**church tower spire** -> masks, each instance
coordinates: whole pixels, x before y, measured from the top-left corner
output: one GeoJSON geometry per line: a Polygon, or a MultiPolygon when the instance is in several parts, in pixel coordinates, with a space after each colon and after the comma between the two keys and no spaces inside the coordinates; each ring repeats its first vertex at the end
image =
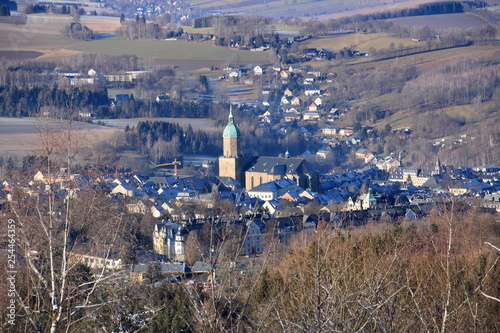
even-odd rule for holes
{"type": "Polygon", "coordinates": [[[219,159],[219,176],[224,177],[231,177],[241,183],[242,181],[242,172],[243,160],[240,153],[239,142],[241,134],[237,126],[234,121],[234,116],[232,111],[232,107],[230,104],[230,110],[228,118],[228,123],[223,132],[223,155],[219,159]]]}
{"type": "Polygon", "coordinates": [[[241,135],[239,130],[237,126],[234,122],[234,117],[232,112],[232,108],[230,105],[230,112],[228,118],[228,123],[223,132],[223,157],[239,157],[239,139],[241,135]]]}

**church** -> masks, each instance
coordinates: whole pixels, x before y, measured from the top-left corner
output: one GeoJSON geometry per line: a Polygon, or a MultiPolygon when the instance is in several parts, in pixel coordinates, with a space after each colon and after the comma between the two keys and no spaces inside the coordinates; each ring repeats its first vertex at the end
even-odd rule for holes
{"type": "Polygon", "coordinates": [[[223,156],[219,157],[219,177],[230,177],[238,181],[245,189],[249,190],[262,184],[277,180],[286,178],[295,181],[297,185],[305,189],[317,192],[320,188],[319,183],[319,177],[318,173],[308,160],[300,158],[290,158],[288,151],[284,157],[269,157],[263,156],[250,159],[247,160],[240,152],[240,140],[241,134],[234,120],[232,109],[230,109],[228,123],[223,132],[223,156]]]}

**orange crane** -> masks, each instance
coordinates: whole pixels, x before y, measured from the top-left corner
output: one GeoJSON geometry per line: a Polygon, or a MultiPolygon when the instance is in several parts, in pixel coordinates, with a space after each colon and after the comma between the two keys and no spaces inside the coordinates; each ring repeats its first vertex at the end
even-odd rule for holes
{"type": "Polygon", "coordinates": [[[177,175],[177,166],[182,164],[181,163],[179,160],[178,162],[176,158],[175,158],[173,162],[160,164],[154,165],[156,164],[152,163],[153,164],[153,168],[155,168],[163,166],[173,165],[174,167],[174,175],[177,175]]]}

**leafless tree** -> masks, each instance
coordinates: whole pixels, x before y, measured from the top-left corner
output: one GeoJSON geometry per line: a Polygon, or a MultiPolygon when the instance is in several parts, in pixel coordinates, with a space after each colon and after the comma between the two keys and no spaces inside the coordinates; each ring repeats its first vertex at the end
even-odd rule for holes
{"type": "Polygon", "coordinates": [[[77,327],[104,304],[95,302],[95,295],[103,282],[112,278],[113,274],[104,274],[108,267],[105,263],[92,274],[86,265],[82,265],[81,256],[75,256],[82,242],[99,251],[104,262],[112,256],[121,222],[121,213],[112,204],[106,205],[104,194],[81,182],[73,169],[77,158],[83,147],[83,140],[75,134],[72,121],[39,125],[40,154],[46,159],[40,171],[43,175],[39,182],[25,188],[10,202],[10,212],[18,227],[18,252],[25,262],[21,270],[23,282],[16,291],[20,311],[32,330],[49,332],[76,331],[77,327]]]}

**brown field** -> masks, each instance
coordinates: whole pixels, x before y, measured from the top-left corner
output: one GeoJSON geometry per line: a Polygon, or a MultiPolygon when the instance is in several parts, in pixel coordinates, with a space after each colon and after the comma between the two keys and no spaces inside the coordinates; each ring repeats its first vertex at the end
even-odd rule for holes
{"type": "MultiPolygon", "coordinates": [[[[67,123],[51,119],[21,118],[0,118],[0,154],[11,156],[19,156],[36,153],[41,149],[40,142],[40,131],[48,129],[56,130],[61,128],[67,126],[67,123]]],[[[80,122],[72,122],[72,132],[76,141],[81,148],[89,148],[99,142],[108,141],[116,134],[122,131],[120,129],[101,126],[80,122]]]]}
{"type": "Polygon", "coordinates": [[[28,16],[28,20],[27,18],[26,26],[31,27],[35,29],[43,29],[49,33],[60,34],[61,29],[72,21],[72,17],[68,15],[46,14],[32,14],[28,16]]]}
{"type": "Polygon", "coordinates": [[[82,52],[63,49],[61,50],[57,50],[53,52],[49,51],[39,57],[39,59],[50,58],[52,59],[50,60],[56,60],[56,58],[62,58],[67,56],[71,56],[82,52]]]}
{"type": "Polygon", "coordinates": [[[434,15],[420,16],[396,18],[389,20],[396,25],[415,26],[426,26],[435,29],[450,29],[454,28],[459,29],[465,29],[483,26],[488,24],[486,21],[479,17],[465,13],[461,14],[452,14],[434,15]]]}
{"type": "Polygon", "coordinates": [[[42,26],[26,25],[18,25],[4,24],[0,23],[0,31],[2,32],[0,35],[0,50],[9,51],[36,51],[44,53],[54,51],[75,43],[74,40],[64,37],[60,34],[59,30],[42,26]]]}
{"type": "Polygon", "coordinates": [[[26,24],[27,20],[27,17],[23,16],[1,16],[0,19],[0,23],[22,25],[26,24]]]}
{"type": "Polygon", "coordinates": [[[0,58],[5,58],[9,60],[32,59],[33,59],[43,55],[43,53],[34,51],[0,51],[0,58]]]}
{"type": "Polygon", "coordinates": [[[113,17],[91,16],[82,16],[80,20],[81,23],[91,29],[96,33],[107,32],[113,32],[121,26],[120,22],[118,17],[113,17]]]}

